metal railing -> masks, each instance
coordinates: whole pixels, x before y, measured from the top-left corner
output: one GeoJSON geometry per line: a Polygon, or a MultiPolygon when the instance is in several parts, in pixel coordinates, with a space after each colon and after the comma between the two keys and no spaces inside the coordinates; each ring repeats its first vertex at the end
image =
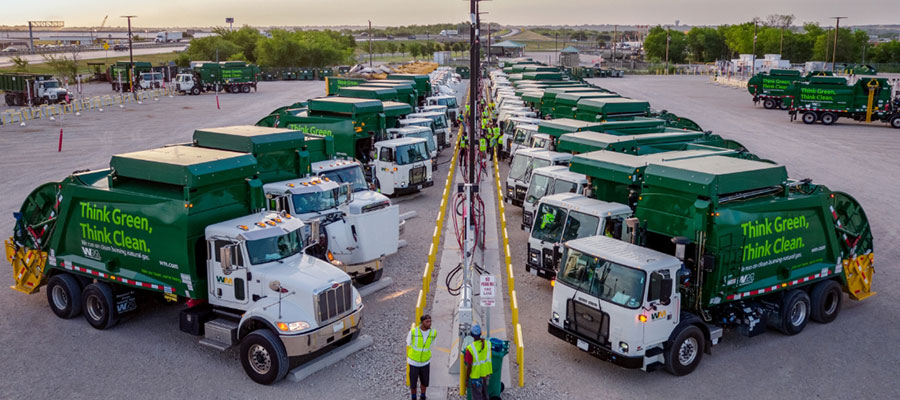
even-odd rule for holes
{"type": "Polygon", "coordinates": [[[142,102],[148,100],[157,100],[164,97],[176,94],[175,85],[164,88],[145,90],[132,93],[121,93],[84,98],[74,99],[67,103],[51,104],[7,110],[0,112],[0,126],[24,123],[28,121],[84,112],[90,110],[101,110],[106,107],[142,102]]]}

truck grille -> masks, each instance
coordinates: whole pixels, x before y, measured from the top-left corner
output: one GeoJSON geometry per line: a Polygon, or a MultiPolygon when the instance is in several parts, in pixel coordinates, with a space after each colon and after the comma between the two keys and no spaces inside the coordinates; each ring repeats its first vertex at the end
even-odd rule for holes
{"type": "Polygon", "coordinates": [[[409,184],[412,185],[420,184],[425,182],[426,174],[426,166],[419,166],[421,167],[412,168],[409,173],[409,184]]]}
{"type": "Polygon", "coordinates": [[[516,185],[515,190],[515,199],[518,200],[523,200],[525,197],[527,190],[527,188],[516,185]]]}
{"type": "Polygon", "coordinates": [[[576,301],[570,298],[567,303],[567,312],[565,324],[567,329],[571,330],[584,337],[605,346],[608,345],[609,325],[609,314],[603,312],[586,304],[576,301]]]}
{"type": "Polygon", "coordinates": [[[551,248],[546,248],[542,250],[542,261],[544,269],[551,269],[556,270],[556,267],[554,258],[554,250],[551,248]]]}
{"type": "Polygon", "coordinates": [[[315,299],[318,312],[317,318],[319,323],[326,323],[343,315],[352,308],[352,290],[349,280],[331,287],[317,294],[315,299]]]}

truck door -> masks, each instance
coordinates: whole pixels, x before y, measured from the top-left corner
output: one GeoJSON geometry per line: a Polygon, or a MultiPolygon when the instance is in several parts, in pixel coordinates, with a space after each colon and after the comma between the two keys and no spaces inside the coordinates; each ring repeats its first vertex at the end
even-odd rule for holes
{"type": "Polygon", "coordinates": [[[375,174],[378,184],[378,189],[383,193],[387,195],[393,194],[394,190],[394,158],[393,149],[389,147],[381,147],[379,151],[378,157],[375,164],[375,174]]]}
{"type": "Polygon", "coordinates": [[[648,292],[646,297],[648,305],[653,304],[653,308],[642,310],[647,319],[643,324],[644,328],[644,343],[648,346],[668,340],[672,331],[679,321],[680,296],[673,289],[673,278],[668,270],[659,270],[649,274],[648,292]]]}
{"type": "Polygon", "coordinates": [[[214,239],[207,242],[210,252],[208,259],[208,271],[210,294],[210,299],[216,299],[215,304],[244,304],[248,303],[247,286],[247,275],[246,260],[242,252],[242,247],[236,243],[229,240],[214,239]],[[231,268],[227,271],[223,270],[223,249],[230,249],[231,255],[231,268]]]}

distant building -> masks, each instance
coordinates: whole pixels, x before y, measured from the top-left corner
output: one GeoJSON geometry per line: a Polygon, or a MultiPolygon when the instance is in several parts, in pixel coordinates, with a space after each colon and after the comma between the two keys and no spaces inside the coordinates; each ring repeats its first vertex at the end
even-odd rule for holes
{"type": "Polygon", "coordinates": [[[502,42],[491,44],[489,51],[490,56],[507,57],[522,57],[524,53],[525,44],[520,43],[508,40],[502,42]]]}
{"type": "Polygon", "coordinates": [[[559,62],[561,66],[566,67],[574,67],[580,65],[580,59],[579,50],[573,46],[569,46],[560,51],[559,56],[559,62]]]}

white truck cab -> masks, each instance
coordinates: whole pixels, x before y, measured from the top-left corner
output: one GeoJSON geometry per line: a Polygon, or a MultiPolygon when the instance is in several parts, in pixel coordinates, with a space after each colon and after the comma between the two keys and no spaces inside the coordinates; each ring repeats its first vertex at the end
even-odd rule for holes
{"type": "Polygon", "coordinates": [[[382,276],[383,257],[398,252],[399,229],[386,229],[390,226],[398,226],[399,214],[398,207],[382,202],[381,207],[366,213],[354,212],[349,207],[354,196],[351,183],[340,183],[323,176],[315,176],[300,179],[267,184],[263,186],[267,199],[269,209],[286,212],[309,224],[315,221],[319,224],[321,234],[318,239],[319,243],[308,252],[328,261],[348,274],[362,284],[372,283],[382,276]]]}
{"type": "MultiPolygon", "coordinates": [[[[367,181],[363,166],[359,161],[352,159],[337,159],[314,162],[311,165],[312,174],[341,183],[350,183],[353,194],[350,202],[343,211],[348,215],[358,215],[372,212],[392,206],[390,199],[386,196],[372,189],[374,184],[370,185],[367,181]]],[[[402,233],[404,222],[400,220],[398,215],[397,219],[378,229],[383,229],[397,225],[400,233],[402,233]]],[[[348,260],[338,259],[346,264],[348,260]]]]}
{"type": "Polygon", "coordinates": [[[183,74],[177,74],[174,81],[176,86],[176,90],[181,93],[189,93],[193,95],[197,95],[201,94],[202,90],[198,82],[197,82],[194,74],[183,74]]]}
{"type": "Polygon", "coordinates": [[[500,108],[497,117],[497,121],[505,121],[509,118],[514,117],[525,117],[536,118],[537,114],[525,106],[505,106],[500,108]]]}
{"type": "Polygon", "coordinates": [[[517,150],[512,159],[509,172],[506,181],[506,200],[517,206],[522,206],[532,175],[534,169],[554,165],[568,165],[573,155],[555,152],[544,149],[533,149],[529,148],[517,150]]]}
{"type": "Polygon", "coordinates": [[[407,118],[426,118],[434,120],[434,133],[436,137],[437,143],[440,149],[450,147],[452,140],[452,136],[445,112],[428,111],[430,112],[420,112],[409,114],[408,113],[407,118]]]}
{"type": "Polygon", "coordinates": [[[548,134],[540,133],[534,133],[531,137],[527,147],[535,148],[539,148],[551,150],[554,150],[552,139],[548,134]]]}
{"type": "MultiPolygon", "coordinates": [[[[436,160],[438,152],[433,132],[430,128],[421,126],[406,126],[401,128],[395,128],[387,129],[387,132],[390,139],[409,137],[425,139],[426,141],[426,148],[433,161],[436,160]]],[[[425,121],[429,121],[431,120],[423,119],[425,121]]]]}
{"type": "Polygon", "coordinates": [[[568,167],[563,165],[554,165],[535,169],[525,197],[523,207],[522,230],[530,229],[533,221],[534,212],[537,207],[537,203],[545,196],[553,195],[559,193],[566,193],[583,194],[584,188],[589,184],[585,175],[569,171],[568,167]]]}
{"type": "Polygon", "coordinates": [[[425,139],[407,137],[376,142],[375,147],[377,157],[373,163],[373,168],[376,184],[382,194],[389,196],[414,192],[434,185],[432,174],[432,162],[426,147],[425,139]]]}
{"type": "Polygon", "coordinates": [[[538,133],[538,124],[528,124],[524,123],[522,124],[518,124],[510,140],[510,147],[512,155],[520,149],[529,148],[532,141],[531,138],[538,133]]]}
{"type": "Polygon", "coordinates": [[[687,375],[700,363],[704,350],[717,343],[723,334],[721,328],[708,325],[691,313],[681,311],[681,296],[673,283],[678,279],[683,263],[678,258],[619,240],[600,235],[566,242],[559,271],[554,288],[548,329],[551,334],[594,356],[626,368],[650,370],[662,365],[675,375],[687,375]]]}
{"type": "Polygon", "coordinates": [[[448,95],[437,96],[427,97],[425,102],[426,106],[443,106],[447,107],[448,118],[455,123],[457,120],[459,113],[459,108],[458,101],[456,96],[448,95]]]}
{"type": "Polygon", "coordinates": [[[559,193],[543,197],[536,206],[535,216],[531,225],[527,248],[526,271],[546,279],[555,279],[557,273],[563,243],[576,239],[599,235],[621,239],[624,231],[624,221],[632,215],[631,209],[626,205],[597,200],[573,193],[559,193]]]}
{"type": "Polygon", "coordinates": [[[163,83],[163,77],[162,73],[158,72],[146,72],[140,74],[139,86],[143,89],[153,89],[162,87],[163,83]]]}
{"type": "Polygon", "coordinates": [[[204,325],[204,337],[199,343],[222,351],[240,343],[239,357],[247,374],[258,383],[269,384],[284,377],[290,368],[288,357],[307,356],[332,344],[351,340],[359,331],[363,307],[362,300],[347,274],[324,261],[305,254],[305,249],[315,244],[318,233],[317,224],[307,224],[289,214],[271,211],[253,214],[208,226],[205,230],[207,250],[208,304],[220,310],[234,310],[217,312],[204,325]]]}

